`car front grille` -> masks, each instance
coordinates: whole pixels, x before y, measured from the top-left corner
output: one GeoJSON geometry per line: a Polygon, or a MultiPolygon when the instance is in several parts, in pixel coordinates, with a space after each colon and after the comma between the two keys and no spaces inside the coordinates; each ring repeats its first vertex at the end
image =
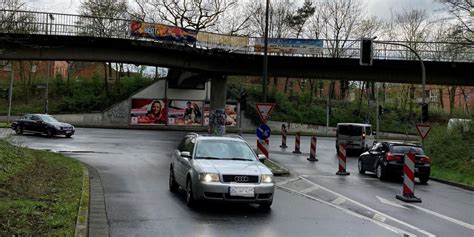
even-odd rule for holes
{"type": "Polygon", "coordinates": [[[223,182],[229,182],[246,183],[258,183],[259,176],[241,175],[223,175],[223,182]]]}
{"type": "Polygon", "coordinates": [[[74,129],[71,127],[61,127],[61,130],[67,131],[71,131],[74,129]]]}

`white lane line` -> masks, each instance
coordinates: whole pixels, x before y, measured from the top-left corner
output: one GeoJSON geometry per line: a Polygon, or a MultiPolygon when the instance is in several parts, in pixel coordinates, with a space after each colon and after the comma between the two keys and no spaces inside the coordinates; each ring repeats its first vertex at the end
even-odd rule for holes
{"type": "Polygon", "coordinates": [[[378,199],[379,199],[379,201],[385,204],[390,205],[401,208],[408,209],[408,208],[399,204],[388,200],[378,196],[375,197],[378,199]]]}
{"type": "Polygon", "coordinates": [[[337,198],[330,203],[332,203],[336,205],[339,205],[345,202],[346,200],[345,198],[339,197],[337,198]]]}
{"type": "Polygon", "coordinates": [[[337,196],[339,196],[344,198],[359,206],[367,209],[386,218],[403,225],[415,230],[426,235],[430,237],[432,237],[437,236],[431,233],[421,229],[417,227],[407,223],[376,210],[356,201],[349,198],[343,195],[324,187],[309,180],[305,178],[300,176],[301,179],[306,181],[320,188],[337,196]]]}
{"type": "Polygon", "coordinates": [[[289,179],[276,183],[277,186],[280,186],[296,181],[301,179],[298,177],[290,179],[289,179]]]}
{"type": "Polygon", "coordinates": [[[301,193],[305,193],[305,194],[318,189],[320,188],[316,186],[312,186],[310,187],[300,191],[301,193]]]}
{"type": "Polygon", "coordinates": [[[458,220],[430,210],[424,208],[411,204],[404,204],[415,208],[427,213],[435,216],[446,220],[464,227],[469,229],[474,230],[474,225],[458,220]]]}
{"type": "Polygon", "coordinates": [[[386,218],[385,217],[378,214],[376,214],[371,218],[378,221],[385,222],[386,218]]]}
{"type": "Polygon", "coordinates": [[[418,236],[414,234],[398,228],[377,220],[375,219],[369,218],[360,214],[350,210],[334,204],[315,197],[288,188],[281,186],[277,188],[279,188],[287,191],[288,192],[298,194],[303,196],[309,199],[314,200],[319,202],[330,206],[340,210],[353,216],[369,221],[382,227],[393,232],[405,237],[414,237],[418,236]]]}
{"type": "MultiPolygon", "coordinates": [[[[340,176],[328,175],[301,175],[301,177],[314,177],[327,178],[334,179],[338,179],[342,178],[340,176]]],[[[378,179],[374,178],[369,178],[361,177],[357,179],[366,180],[375,181],[379,181],[378,179]]]]}

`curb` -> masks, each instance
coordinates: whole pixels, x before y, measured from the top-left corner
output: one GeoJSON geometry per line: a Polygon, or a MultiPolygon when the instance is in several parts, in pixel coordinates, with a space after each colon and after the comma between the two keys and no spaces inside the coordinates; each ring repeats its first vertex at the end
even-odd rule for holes
{"type": "Polygon", "coordinates": [[[97,170],[90,165],[86,164],[85,165],[89,171],[90,191],[89,216],[88,237],[103,236],[110,236],[109,225],[107,216],[103,185],[99,174],[97,170]]]}
{"type": "Polygon", "coordinates": [[[290,174],[289,170],[276,162],[269,159],[266,159],[265,161],[270,163],[275,166],[278,167],[277,170],[272,170],[273,175],[276,176],[289,176],[290,174]]]}
{"type": "Polygon", "coordinates": [[[454,182],[438,178],[432,177],[430,177],[430,181],[431,180],[442,183],[453,186],[467,190],[472,191],[474,191],[474,186],[472,186],[464,184],[454,182]]]}
{"type": "Polygon", "coordinates": [[[77,237],[84,237],[88,236],[88,227],[89,207],[89,199],[90,195],[89,188],[90,188],[89,181],[89,174],[88,170],[83,163],[82,165],[81,163],[83,170],[82,191],[76,224],[75,232],[74,236],[77,237]]]}

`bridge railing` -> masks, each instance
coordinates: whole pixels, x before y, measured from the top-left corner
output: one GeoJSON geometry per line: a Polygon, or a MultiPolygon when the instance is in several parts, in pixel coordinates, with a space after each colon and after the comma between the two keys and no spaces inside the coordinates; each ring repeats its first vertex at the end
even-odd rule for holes
{"type": "MultiPolygon", "coordinates": [[[[68,14],[25,11],[0,10],[0,33],[33,34],[67,36],[81,36],[124,39],[146,41],[154,41],[158,42],[192,46],[193,47],[212,50],[221,50],[235,53],[254,54],[263,54],[258,50],[256,50],[257,42],[261,42],[261,37],[247,37],[243,36],[237,37],[206,32],[198,32],[198,39],[200,34],[210,35],[214,38],[224,37],[228,42],[234,38],[238,38],[238,40],[245,38],[246,45],[240,45],[220,43],[219,44],[200,41],[199,40],[192,44],[186,44],[181,42],[167,41],[163,41],[140,37],[132,36],[130,28],[131,19],[116,19],[68,14]]],[[[389,42],[406,44],[415,49],[424,60],[431,61],[463,61],[474,62],[474,44],[447,42],[422,42],[388,41],[389,42]]],[[[360,58],[360,40],[344,40],[324,39],[322,46],[319,50],[306,53],[270,52],[269,55],[275,55],[301,57],[351,58],[360,58]]],[[[374,45],[374,59],[397,60],[417,60],[409,50],[401,46],[382,44],[378,44],[377,41],[374,45]]]]}

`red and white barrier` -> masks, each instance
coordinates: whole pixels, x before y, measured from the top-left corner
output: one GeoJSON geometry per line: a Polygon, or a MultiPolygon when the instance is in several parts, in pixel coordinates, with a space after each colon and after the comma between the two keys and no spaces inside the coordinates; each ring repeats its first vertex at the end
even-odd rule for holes
{"type": "Polygon", "coordinates": [[[258,153],[260,154],[264,154],[268,159],[269,157],[269,141],[268,139],[264,140],[258,139],[257,141],[257,145],[258,153]]]}
{"type": "Polygon", "coordinates": [[[288,146],[286,144],[286,140],[287,134],[286,127],[283,123],[282,128],[282,144],[279,146],[284,149],[288,148],[288,146]]]}
{"type": "Polygon", "coordinates": [[[301,154],[300,147],[300,132],[297,132],[295,135],[295,150],[292,152],[296,154],[301,154]]]}
{"type": "Polygon", "coordinates": [[[414,192],[415,176],[415,164],[416,156],[414,153],[410,152],[406,154],[405,155],[404,160],[404,164],[403,168],[404,176],[403,188],[402,195],[396,195],[396,198],[403,201],[408,202],[421,202],[421,199],[415,196],[414,192]]]}
{"type": "Polygon", "coordinates": [[[339,147],[339,169],[336,173],[336,175],[350,175],[350,173],[346,171],[346,160],[347,162],[346,152],[347,144],[340,144],[339,147]]]}
{"type": "Polygon", "coordinates": [[[311,140],[310,151],[310,157],[306,159],[310,161],[318,161],[318,159],[316,157],[316,150],[317,140],[316,136],[312,136],[311,140]]]}

